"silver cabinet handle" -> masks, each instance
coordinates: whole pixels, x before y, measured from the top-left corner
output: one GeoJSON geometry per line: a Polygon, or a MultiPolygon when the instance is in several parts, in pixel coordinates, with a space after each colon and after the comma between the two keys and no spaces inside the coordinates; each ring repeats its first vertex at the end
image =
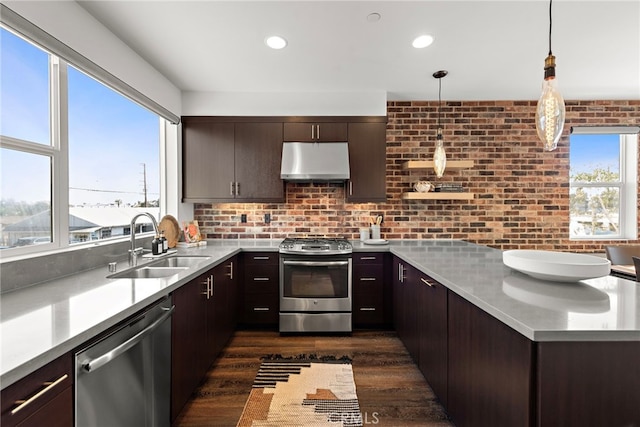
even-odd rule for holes
{"type": "Polygon", "coordinates": [[[374,256],[363,256],[359,259],[362,260],[376,260],[376,257],[374,256]]]}
{"type": "Polygon", "coordinates": [[[271,258],[268,256],[254,256],[253,259],[256,260],[268,260],[271,258]]]}
{"type": "Polygon", "coordinates": [[[254,277],[253,280],[256,281],[269,281],[270,279],[266,277],[254,277]]]}
{"type": "Polygon", "coordinates": [[[374,281],[378,280],[374,277],[363,277],[359,279],[361,280],[359,281],[374,281]]]}
{"type": "Polygon", "coordinates": [[[233,280],[233,274],[234,270],[233,261],[231,261],[228,267],[229,267],[230,271],[228,274],[230,280],[233,280]]]}
{"type": "Polygon", "coordinates": [[[211,274],[206,280],[206,282],[201,283],[205,285],[206,285],[206,290],[205,292],[201,292],[202,295],[206,295],[207,299],[211,299],[209,298],[213,296],[213,277],[211,274]]]}
{"type": "Polygon", "coordinates": [[[240,184],[241,183],[237,182],[235,184],[235,192],[236,196],[239,196],[240,194],[240,184]]]}
{"type": "Polygon", "coordinates": [[[349,182],[349,194],[352,195],[353,195],[353,184],[351,180],[349,182]]]}
{"type": "Polygon", "coordinates": [[[230,182],[230,196],[234,196],[234,182],[230,182]]]}
{"type": "Polygon", "coordinates": [[[364,307],[360,308],[360,311],[376,311],[376,308],[372,307],[364,307]]]}
{"type": "Polygon", "coordinates": [[[141,331],[123,343],[106,353],[85,363],[82,367],[89,373],[93,372],[127,351],[138,343],[151,333],[158,327],[168,318],[170,317],[175,309],[175,305],[168,308],[162,308],[165,312],[158,319],[141,331]]]}
{"type": "Polygon", "coordinates": [[[422,282],[430,287],[434,287],[435,285],[434,283],[429,280],[426,279],[421,277],[420,279],[421,281],[422,282]]]}
{"type": "Polygon", "coordinates": [[[256,311],[268,311],[271,310],[267,307],[254,307],[253,310],[256,311]]]}
{"type": "Polygon", "coordinates": [[[320,139],[320,125],[317,125],[317,139],[320,139]]]}
{"type": "Polygon", "coordinates": [[[403,283],[404,281],[404,269],[403,265],[399,263],[398,266],[398,279],[400,283],[403,283]]]}
{"type": "Polygon", "coordinates": [[[283,261],[283,265],[304,266],[337,266],[348,265],[350,261],[330,261],[324,262],[318,261],[320,262],[308,261],[283,261]]]}
{"type": "Polygon", "coordinates": [[[35,401],[43,395],[49,391],[68,378],[68,374],[65,374],[56,380],[52,382],[44,382],[42,385],[47,386],[29,398],[25,400],[20,400],[14,401],[18,406],[11,411],[11,415],[14,415],[35,401]]]}
{"type": "Polygon", "coordinates": [[[311,138],[312,140],[315,139],[314,136],[314,131],[315,125],[311,125],[311,138]]]}

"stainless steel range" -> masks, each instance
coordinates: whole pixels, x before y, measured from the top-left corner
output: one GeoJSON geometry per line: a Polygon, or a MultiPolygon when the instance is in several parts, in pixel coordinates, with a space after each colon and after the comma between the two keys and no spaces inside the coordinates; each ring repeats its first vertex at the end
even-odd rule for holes
{"type": "Polygon", "coordinates": [[[345,238],[287,238],[279,245],[280,259],[280,303],[279,326],[280,332],[350,332],[352,327],[352,246],[345,238]]]}

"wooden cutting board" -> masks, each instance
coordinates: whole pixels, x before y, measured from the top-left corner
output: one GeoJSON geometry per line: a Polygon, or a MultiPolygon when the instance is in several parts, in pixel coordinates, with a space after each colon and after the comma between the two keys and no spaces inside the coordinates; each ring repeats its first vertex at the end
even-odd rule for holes
{"type": "Polygon", "coordinates": [[[165,215],[161,220],[158,226],[159,231],[164,231],[165,238],[167,239],[169,249],[170,248],[175,248],[178,242],[180,234],[180,227],[177,221],[173,216],[169,215],[165,215]]]}

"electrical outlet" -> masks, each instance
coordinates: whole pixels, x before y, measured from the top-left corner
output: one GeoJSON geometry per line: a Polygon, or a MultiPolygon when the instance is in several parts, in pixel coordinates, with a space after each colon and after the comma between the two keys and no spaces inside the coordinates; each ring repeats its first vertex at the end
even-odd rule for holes
{"type": "Polygon", "coordinates": [[[269,213],[265,213],[264,216],[264,221],[267,225],[268,224],[271,222],[271,215],[269,213]]]}
{"type": "Polygon", "coordinates": [[[247,221],[247,215],[245,214],[241,214],[241,223],[246,223],[247,221]]]}

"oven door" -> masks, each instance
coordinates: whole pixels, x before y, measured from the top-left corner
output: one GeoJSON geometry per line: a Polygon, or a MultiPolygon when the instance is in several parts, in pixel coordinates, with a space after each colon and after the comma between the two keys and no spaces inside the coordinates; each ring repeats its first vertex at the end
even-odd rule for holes
{"type": "Polygon", "coordinates": [[[281,256],[280,273],[280,312],[350,312],[352,308],[351,300],[352,292],[352,261],[350,256],[331,256],[327,255],[293,256],[281,256]]]}

